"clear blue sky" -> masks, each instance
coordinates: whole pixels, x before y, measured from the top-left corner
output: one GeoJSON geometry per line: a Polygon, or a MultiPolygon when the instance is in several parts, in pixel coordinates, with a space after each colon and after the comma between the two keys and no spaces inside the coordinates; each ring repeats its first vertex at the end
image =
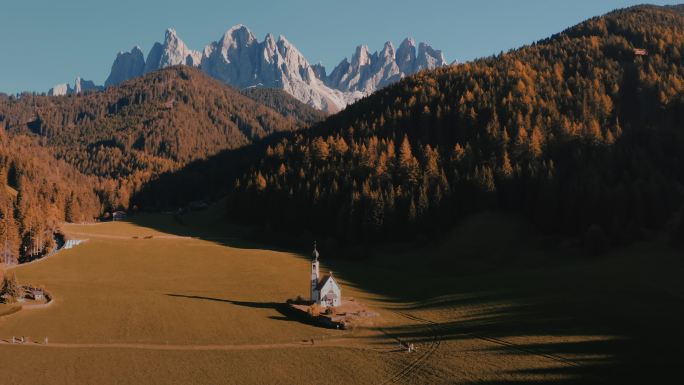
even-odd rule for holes
{"type": "MultiPolygon", "coordinates": [[[[358,44],[367,43],[372,51],[380,49],[387,39],[398,45],[404,37],[411,36],[418,41],[425,41],[444,52],[448,61],[456,59],[462,62],[532,42],[558,32],[587,18],[640,2],[625,0],[478,0],[467,1],[445,0],[240,0],[182,0],[4,0],[0,11],[0,92],[13,93],[24,90],[43,91],[58,83],[71,82],[77,75],[102,85],[106,78],[117,52],[139,44],[146,53],[155,41],[161,41],[166,27],[174,27],[182,39],[193,49],[201,50],[206,44],[219,38],[226,29],[239,22],[247,25],[260,40],[269,32],[286,36],[313,63],[322,62],[329,70],[344,57],[351,55],[358,44]]],[[[657,4],[673,4],[679,1],[653,1],[657,4]]]]}

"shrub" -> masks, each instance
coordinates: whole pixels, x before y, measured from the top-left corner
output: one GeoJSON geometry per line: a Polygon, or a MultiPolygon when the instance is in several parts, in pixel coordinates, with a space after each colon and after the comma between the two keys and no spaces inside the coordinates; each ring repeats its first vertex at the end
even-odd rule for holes
{"type": "Polygon", "coordinates": [[[313,317],[315,317],[319,316],[321,312],[321,308],[320,305],[316,304],[314,304],[309,307],[309,315],[313,317]]]}
{"type": "Polygon", "coordinates": [[[4,275],[2,285],[0,289],[0,297],[4,297],[7,302],[12,303],[16,301],[20,294],[20,289],[16,281],[16,275],[12,275],[12,277],[7,276],[9,275],[4,275]]]}

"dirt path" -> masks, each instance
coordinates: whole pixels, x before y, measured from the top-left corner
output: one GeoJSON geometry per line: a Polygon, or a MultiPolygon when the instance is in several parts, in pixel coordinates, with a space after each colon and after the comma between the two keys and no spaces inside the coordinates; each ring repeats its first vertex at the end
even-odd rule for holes
{"type": "Polygon", "coordinates": [[[354,344],[347,338],[336,338],[338,339],[318,340],[313,344],[308,341],[284,343],[258,344],[236,344],[214,345],[158,344],[122,343],[56,343],[50,342],[47,344],[36,342],[29,342],[22,344],[17,343],[13,344],[8,340],[0,340],[0,346],[9,346],[27,348],[51,348],[82,349],[86,348],[105,349],[132,349],[155,350],[207,351],[226,351],[259,350],[293,348],[337,347],[374,350],[374,349],[359,346],[354,344]]]}
{"type": "Polygon", "coordinates": [[[70,235],[76,235],[91,238],[118,239],[123,239],[127,240],[136,239],[146,240],[151,239],[197,239],[189,236],[165,235],[144,234],[138,235],[121,235],[101,234],[82,232],[78,232],[68,231],[67,234],[70,235]]]}

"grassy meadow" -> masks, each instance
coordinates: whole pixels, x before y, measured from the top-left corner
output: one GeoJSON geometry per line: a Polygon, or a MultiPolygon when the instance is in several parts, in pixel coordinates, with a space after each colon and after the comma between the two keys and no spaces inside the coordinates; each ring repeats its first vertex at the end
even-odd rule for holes
{"type": "Polygon", "coordinates": [[[0,304],[0,339],[7,341],[13,336],[26,336],[41,343],[46,336],[50,344],[0,345],[3,384],[150,384],[453,383],[602,382],[617,379],[661,378],[681,354],[680,309],[684,301],[681,257],[664,245],[640,244],[599,258],[573,255],[582,252],[568,247],[559,251],[515,219],[487,213],[467,221],[449,237],[435,244],[377,249],[369,260],[350,261],[335,258],[334,250],[321,249],[323,267],[333,269],[343,285],[343,295],[359,299],[381,314],[373,327],[348,331],[322,329],[288,317],[281,304],[288,298],[308,295],[309,247],[299,254],[245,241],[242,228],[221,224],[214,209],[190,216],[182,225],[165,215],[140,215],[127,222],[63,226],[69,237],[88,241],[43,260],[14,268],[20,283],[44,284],[56,299],[51,306],[2,316],[9,306],[0,304]],[[418,351],[412,355],[398,349],[397,338],[416,344],[418,351]],[[424,263],[417,267],[409,265],[418,252],[424,263]]]}

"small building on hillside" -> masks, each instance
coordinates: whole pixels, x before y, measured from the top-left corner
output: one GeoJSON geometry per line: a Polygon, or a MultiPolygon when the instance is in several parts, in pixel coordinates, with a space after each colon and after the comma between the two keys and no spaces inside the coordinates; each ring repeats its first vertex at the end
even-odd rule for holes
{"type": "Polygon", "coordinates": [[[127,217],[127,216],[126,212],[122,211],[116,211],[112,213],[112,220],[115,221],[125,220],[127,217]]]}
{"type": "Polygon", "coordinates": [[[311,274],[311,302],[325,308],[330,307],[336,307],[341,305],[341,288],[333,276],[332,271],[322,279],[319,270],[319,254],[316,247],[316,243],[314,241],[314,248],[312,253],[311,274]]]}
{"type": "Polygon", "coordinates": [[[82,240],[73,239],[69,239],[65,241],[63,248],[66,249],[70,249],[82,243],[84,241],[82,240]]]}
{"type": "Polygon", "coordinates": [[[36,301],[41,301],[45,298],[43,289],[37,288],[33,288],[30,292],[31,298],[36,301]]]}
{"type": "Polygon", "coordinates": [[[639,48],[635,48],[633,51],[635,56],[646,56],[648,55],[648,51],[645,49],[639,48]]]}

